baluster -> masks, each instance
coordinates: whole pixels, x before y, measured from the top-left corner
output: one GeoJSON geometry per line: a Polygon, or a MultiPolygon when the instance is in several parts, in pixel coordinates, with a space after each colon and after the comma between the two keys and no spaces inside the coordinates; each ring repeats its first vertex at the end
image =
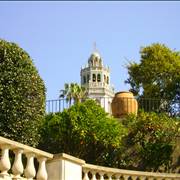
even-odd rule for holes
{"type": "Polygon", "coordinates": [[[9,150],[10,146],[8,145],[1,145],[2,152],[1,153],[0,168],[1,174],[6,176],[7,174],[8,176],[8,170],[9,170],[11,166],[9,156],[9,150]]]}
{"type": "Polygon", "coordinates": [[[108,180],[112,180],[112,176],[113,174],[112,173],[108,173],[107,176],[108,176],[108,180]]]}
{"type": "Polygon", "coordinates": [[[34,158],[35,154],[33,153],[27,153],[26,155],[27,159],[27,163],[24,173],[25,173],[25,177],[29,180],[32,180],[36,173],[34,165],[34,158]]]}
{"type": "Polygon", "coordinates": [[[121,175],[115,175],[116,180],[120,180],[121,175]]]}
{"type": "Polygon", "coordinates": [[[84,172],[84,176],[83,180],[89,180],[88,173],[89,171],[85,169],[82,171],[84,172]]]}
{"type": "Polygon", "coordinates": [[[99,172],[100,178],[100,180],[104,180],[104,172],[99,172]]]}
{"type": "Polygon", "coordinates": [[[92,177],[92,179],[90,180],[97,180],[96,177],[96,171],[91,171],[92,177]]]}
{"type": "Polygon", "coordinates": [[[40,157],[38,158],[39,166],[37,174],[37,180],[47,180],[48,175],[47,177],[46,163],[47,158],[43,157],[40,157]]]}
{"type": "Polygon", "coordinates": [[[124,180],[128,180],[129,176],[130,175],[123,175],[124,180]]]}
{"type": "Polygon", "coordinates": [[[16,149],[13,151],[15,155],[15,158],[12,169],[13,174],[13,176],[14,174],[16,179],[20,178],[21,174],[22,174],[24,169],[22,161],[22,157],[23,149],[16,149]]]}
{"type": "Polygon", "coordinates": [[[155,180],[161,180],[161,178],[157,177],[155,177],[155,180]]]}
{"type": "Polygon", "coordinates": [[[148,177],[148,180],[154,180],[154,177],[148,177]]]}
{"type": "Polygon", "coordinates": [[[137,176],[131,176],[132,180],[136,180],[137,178],[137,176]]]}
{"type": "Polygon", "coordinates": [[[141,180],[145,180],[146,178],[146,176],[140,176],[139,179],[141,180]]]}

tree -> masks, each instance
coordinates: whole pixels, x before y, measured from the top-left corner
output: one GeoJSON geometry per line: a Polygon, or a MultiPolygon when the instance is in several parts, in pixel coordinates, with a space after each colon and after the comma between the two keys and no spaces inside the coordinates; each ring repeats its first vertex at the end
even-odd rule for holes
{"type": "MultiPolygon", "coordinates": [[[[172,50],[163,44],[156,43],[146,47],[141,48],[140,52],[141,56],[140,62],[139,64],[135,62],[130,62],[127,66],[129,78],[124,82],[130,84],[131,90],[134,94],[144,98],[153,98],[160,99],[163,105],[170,108],[174,105],[173,101],[180,102],[180,55],[178,51],[172,50]],[[142,90],[142,94],[140,93],[142,90]]],[[[179,105],[179,111],[180,109],[180,103],[179,105]]]]}
{"type": "Polygon", "coordinates": [[[57,153],[62,152],[70,154],[76,157],[81,158],[85,160],[89,163],[92,163],[101,165],[114,166],[118,163],[115,159],[117,158],[118,151],[121,147],[122,138],[126,133],[126,129],[122,125],[122,124],[115,119],[110,117],[94,100],[87,100],[81,103],[77,103],[69,108],[60,113],[52,114],[47,115],[46,119],[42,133],[41,142],[39,148],[52,153],[57,153]]]}
{"type": "Polygon", "coordinates": [[[0,135],[29,145],[36,146],[38,143],[40,135],[39,134],[39,130],[41,123],[44,118],[45,108],[45,87],[43,81],[40,77],[29,55],[21,48],[17,44],[8,42],[0,39],[0,135]]]}
{"type": "Polygon", "coordinates": [[[83,87],[82,87],[76,83],[71,83],[69,84],[65,83],[64,85],[64,89],[62,90],[60,90],[60,97],[59,95],[60,99],[62,96],[63,98],[66,97],[67,103],[68,101],[70,106],[72,102],[73,99],[75,103],[79,102],[83,99],[87,97],[87,92],[85,88],[83,87]]]}
{"type": "Polygon", "coordinates": [[[124,153],[122,157],[126,163],[126,168],[131,169],[141,170],[154,171],[160,170],[165,171],[169,171],[172,167],[172,156],[175,146],[176,137],[179,133],[180,129],[180,122],[163,114],[148,113],[140,112],[138,116],[130,115],[123,120],[123,124],[128,128],[128,134],[125,139],[124,144],[124,149],[125,147],[124,153]]]}

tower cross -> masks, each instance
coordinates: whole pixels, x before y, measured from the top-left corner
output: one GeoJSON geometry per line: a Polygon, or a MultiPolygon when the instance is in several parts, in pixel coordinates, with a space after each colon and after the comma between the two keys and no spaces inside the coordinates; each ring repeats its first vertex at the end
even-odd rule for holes
{"type": "Polygon", "coordinates": [[[93,47],[93,48],[96,53],[97,49],[96,42],[94,42],[93,47]]]}

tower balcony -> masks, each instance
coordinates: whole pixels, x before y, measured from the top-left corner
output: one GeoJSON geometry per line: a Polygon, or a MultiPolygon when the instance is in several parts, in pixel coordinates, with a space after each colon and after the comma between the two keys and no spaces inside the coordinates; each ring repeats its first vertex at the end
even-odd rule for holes
{"type": "Polygon", "coordinates": [[[114,89],[111,85],[104,82],[89,82],[88,84],[84,84],[83,87],[88,88],[104,88],[109,90],[113,92],[114,92],[114,89]]]}

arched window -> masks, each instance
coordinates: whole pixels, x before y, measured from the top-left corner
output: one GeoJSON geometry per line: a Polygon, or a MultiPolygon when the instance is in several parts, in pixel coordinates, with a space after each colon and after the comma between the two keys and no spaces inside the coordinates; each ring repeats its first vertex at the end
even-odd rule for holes
{"type": "Polygon", "coordinates": [[[95,67],[99,66],[98,65],[98,58],[96,58],[95,61],[95,67]]]}
{"type": "Polygon", "coordinates": [[[87,83],[89,83],[90,77],[88,73],[87,78],[87,83]]]}
{"type": "Polygon", "coordinates": [[[96,74],[93,74],[93,78],[92,76],[93,82],[96,82],[96,74]]]}
{"type": "Polygon", "coordinates": [[[107,75],[107,84],[109,84],[109,77],[107,75]]]}
{"type": "Polygon", "coordinates": [[[83,82],[85,85],[86,81],[86,76],[83,76],[83,82]]]}
{"type": "Polygon", "coordinates": [[[104,81],[106,84],[106,75],[104,75],[104,81]]]}
{"type": "Polygon", "coordinates": [[[97,81],[100,82],[101,82],[101,75],[99,73],[97,76],[97,81]]]}

